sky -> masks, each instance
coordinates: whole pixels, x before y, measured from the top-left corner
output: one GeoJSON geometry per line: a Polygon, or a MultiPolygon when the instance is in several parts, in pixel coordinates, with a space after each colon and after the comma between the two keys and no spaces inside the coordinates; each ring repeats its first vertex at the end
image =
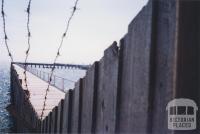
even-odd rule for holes
{"type": "MultiPolygon", "coordinates": [[[[71,23],[67,36],[64,41],[60,56],[57,62],[62,63],[87,64],[91,64],[95,61],[99,60],[103,55],[104,50],[111,45],[113,41],[118,41],[127,33],[128,25],[147,2],[147,0],[79,0],[78,9],[71,23]]],[[[31,44],[30,55],[27,62],[38,62],[53,63],[61,38],[66,27],[67,22],[73,7],[75,0],[32,0],[30,21],[31,39],[31,44]]],[[[8,43],[15,61],[19,61],[23,62],[25,58],[25,52],[27,48],[27,28],[26,30],[27,15],[25,11],[28,4],[28,0],[5,0],[5,6],[4,6],[6,17],[6,26],[8,38],[9,38],[8,43]]],[[[8,63],[10,62],[3,39],[4,35],[3,36],[2,17],[0,20],[0,62],[8,63]]]]}

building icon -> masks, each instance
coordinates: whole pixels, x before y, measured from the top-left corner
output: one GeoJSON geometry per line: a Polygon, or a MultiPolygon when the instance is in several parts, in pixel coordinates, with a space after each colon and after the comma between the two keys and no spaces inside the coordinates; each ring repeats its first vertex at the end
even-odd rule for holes
{"type": "Polygon", "coordinates": [[[196,115],[198,108],[196,104],[193,100],[189,99],[181,98],[179,99],[175,99],[171,101],[167,104],[166,110],[168,111],[168,129],[175,130],[192,130],[196,129],[196,119],[197,115],[196,115]]]}

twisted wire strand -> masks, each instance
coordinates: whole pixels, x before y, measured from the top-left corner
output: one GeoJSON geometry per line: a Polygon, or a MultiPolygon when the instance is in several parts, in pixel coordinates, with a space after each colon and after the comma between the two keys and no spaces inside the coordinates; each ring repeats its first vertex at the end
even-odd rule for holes
{"type": "Polygon", "coordinates": [[[4,4],[4,0],[2,0],[1,11],[1,13],[3,21],[3,27],[4,39],[4,43],[5,43],[8,54],[11,60],[12,63],[14,61],[13,58],[13,57],[8,44],[8,37],[6,31],[6,21],[5,17],[4,4]]]}
{"type": "Polygon", "coordinates": [[[74,5],[73,8],[72,12],[68,20],[67,21],[66,29],[65,30],[61,38],[60,44],[58,48],[56,56],[54,60],[53,65],[49,79],[47,88],[45,93],[44,102],[41,115],[41,121],[44,113],[44,112],[46,104],[47,97],[50,86],[52,79],[53,74],[55,70],[55,65],[57,60],[60,55],[60,51],[63,45],[64,39],[66,36],[68,32],[72,19],[74,15],[77,10],[77,5],[79,0],[76,0],[74,5]]]}
{"type": "Polygon", "coordinates": [[[31,47],[30,40],[31,36],[30,27],[30,14],[31,4],[32,0],[29,0],[29,2],[26,10],[27,14],[27,22],[26,27],[27,25],[28,39],[28,47],[26,51],[26,55],[25,62],[26,64],[28,59],[30,49],[31,47]]]}
{"type": "Polygon", "coordinates": [[[28,100],[30,97],[29,90],[27,80],[27,62],[29,54],[29,52],[31,47],[30,40],[31,36],[30,27],[30,14],[31,4],[32,0],[29,0],[28,5],[26,10],[27,16],[27,25],[26,23],[27,33],[28,33],[27,36],[28,39],[27,40],[28,47],[26,51],[26,55],[24,65],[24,74],[25,78],[24,79],[26,88],[28,92],[28,100]]]}

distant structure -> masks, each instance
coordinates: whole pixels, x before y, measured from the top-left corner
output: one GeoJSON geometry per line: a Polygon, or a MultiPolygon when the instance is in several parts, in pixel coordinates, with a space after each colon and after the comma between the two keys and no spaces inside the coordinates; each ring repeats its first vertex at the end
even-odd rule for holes
{"type": "MultiPolygon", "coordinates": [[[[75,88],[70,90],[65,94],[56,89],[52,88],[49,94],[49,100],[48,107],[42,120],[39,117],[40,110],[43,97],[43,88],[38,88],[44,84],[31,86],[32,97],[40,98],[40,103],[35,100],[27,103],[26,92],[23,88],[23,81],[20,80],[20,70],[14,63],[11,68],[11,92],[13,112],[15,115],[17,124],[17,132],[63,133],[122,133],[145,134],[196,134],[200,133],[200,119],[199,121],[200,110],[197,111],[197,123],[194,130],[182,130],[178,131],[168,129],[168,114],[166,110],[167,103],[174,99],[183,98],[193,100],[199,108],[200,104],[200,46],[200,1],[178,0],[150,0],[148,3],[133,20],[128,27],[128,32],[120,41],[119,48],[115,41],[109,48],[105,50],[103,58],[92,65],[88,69],[85,77],[76,82],[75,88]],[[20,125],[25,122],[27,125],[20,125]],[[56,99],[52,103],[51,99],[56,99]],[[38,89],[36,92],[34,86],[38,89]]],[[[34,76],[29,76],[38,81],[34,76]]]]}

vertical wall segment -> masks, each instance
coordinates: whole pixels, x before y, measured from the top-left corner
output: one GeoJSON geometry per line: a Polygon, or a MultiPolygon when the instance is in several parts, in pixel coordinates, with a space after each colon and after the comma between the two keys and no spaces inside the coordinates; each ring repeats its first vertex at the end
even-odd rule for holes
{"type": "Polygon", "coordinates": [[[72,112],[73,116],[71,118],[71,132],[74,133],[80,133],[81,123],[81,115],[80,117],[82,108],[81,104],[82,105],[81,101],[82,103],[82,79],[80,79],[75,85],[75,86],[72,102],[72,112]]]}
{"type": "Polygon", "coordinates": [[[152,3],[147,4],[131,23],[129,26],[128,33],[123,39],[123,43],[120,50],[123,55],[121,55],[121,60],[120,64],[122,64],[121,76],[121,81],[119,81],[120,85],[119,90],[121,90],[119,95],[120,97],[119,107],[118,110],[119,110],[117,126],[116,131],[122,133],[146,133],[148,130],[148,118],[149,106],[150,74],[151,70],[150,69],[150,55],[153,47],[152,40],[152,3]]]}
{"type": "Polygon", "coordinates": [[[115,132],[116,114],[117,91],[118,70],[118,49],[117,44],[115,41],[109,48],[105,50],[104,55],[104,56],[99,63],[98,83],[97,98],[97,106],[96,123],[96,127],[95,132],[98,133],[113,133],[115,132]]]}
{"type": "Polygon", "coordinates": [[[170,101],[174,98],[175,90],[176,90],[175,86],[176,84],[174,79],[176,76],[176,68],[177,62],[176,64],[177,42],[176,33],[177,33],[176,29],[177,25],[177,1],[171,0],[167,0],[169,1],[154,1],[153,4],[154,4],[153,9],[154,15],[153,22],[154,22],[152,27],[153,29],[153,38],[152,42],[156,46],[152,49],[154,49],[151,54],[153,55],[152,59],[153,63],[152,64],[152,68],[154,68],[151,74],[151,84],[150,97],[152,98],[150,103],[151,103],[150,115],[151,119],[149,123],[149,131],[153,133],[163,132],[164,133],[172,133],[172,131],[168,130],[168,125],[167,123],[168,119],[167,114],[166,107],[169,101],[170,101]]]}
{"type": "MultiPolygon", "coordinates": [[[[199,82],[200,70],[199,66],[200,60],[200,14],[199,16],[200,8],[200,1],[179,1],[179,12],[178,29],[178,33],[177,54],[177,71],[176,88],[176,92],[175,96],[178,98],[186,98],[191,99],[195,101],[198,107],[197,116],[197,129],[192,131],[182,132],[184,134],[189,133],[193,134],[200,133],[200,84],[199,86],[200,80],[199,82]]],[[[182,133],[178,131],[174,132],[179,134],[182,133]]]]}
{"type": "Polygon", "coordinates": [[[74,93],[74,91],[70,90],[69,89],[68,93],[66,93],[64,102],[63,111],[63,121],[62,125],[63,124],[61,132],[64,133],[70,133],[71,131],[71,119],[73,115],[72,110],[72,100],[74,93]]]}
{"type": "Polygon", "coordinates": [[[97,91],[98,68],[98,62],[95,62],[87,72],[85,78],[83,79],[83,83],[82,106],[81,123],[81,132],[84,133],[92,133],[92,132],[95,128],[95,122],[96,118],[95,113],[96,115],[96,109],[94,108],[96,105],[96,99],[97,99],[95,95],[97,91]]]}
{"type": "Polygon", "coordinates": [[[62,99],[59,104],[58,107],[58,114],[57,118],[58,116],[57,123],[57,129],[56,133],[61,133],[63,128],[63,110],[64,104],[64,100],[62,99]]]}

